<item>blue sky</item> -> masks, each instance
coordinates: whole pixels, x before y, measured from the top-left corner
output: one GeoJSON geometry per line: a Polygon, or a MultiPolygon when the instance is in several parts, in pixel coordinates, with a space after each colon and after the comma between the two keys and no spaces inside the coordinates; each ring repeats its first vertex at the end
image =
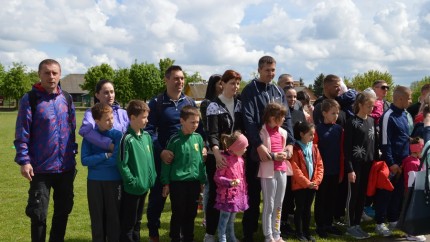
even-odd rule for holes
{"type": "Polygon", "coordinates": [[[70,73],[85,73],[89,67],[107,63],[115,68],[128,67],[136,60],[140,62],[158,63],[159,58],[172,58],[189,73],[199,72],[204,79],[215,73],[222,73],[227,69],[238,70],[247,81],[256,72],[258,59],[264,55],[272,55],[277,61],[277,75],[290,72],[296,80],[303,78],[306,84],[310,84],[320,73],[337,75],[349,78],[372,69],[391,73],[396,84],[407,85],[426,76],[430,65],[430,2],[417,0],[401,1],[382,0],[376,1],[364,0],[358,1],[342,0],[320,1],[298,0],[177,0],[173,1],[161,0],[76,0],[72,1],[62,0],[28,1],[16,0],[3,2],[0,11],[0,63],[7,68],[14,62],[21,62],[34,70],[43,58],[54,58],[61,62],[64,76],[70,73]]]}

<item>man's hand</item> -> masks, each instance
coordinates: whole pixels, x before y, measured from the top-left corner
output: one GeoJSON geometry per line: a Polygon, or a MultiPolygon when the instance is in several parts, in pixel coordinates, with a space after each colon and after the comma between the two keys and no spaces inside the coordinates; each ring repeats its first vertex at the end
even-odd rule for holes
{"type": "Polygon", "coordinates": [[[165,185],[163,186],[162,195],[163,197],[167,197],[169,194],[170,190],[169,189],[169,185],[165,185]]]}
{"type": "Polygon", "coordinates": [[[271,157],[268,151],[267,147],[265,147],[262,143],[261,145],[257,147],[257,151],[259,156],[260,161],[263,162],[267,162],[271,160],[271,157]]]}
{"type": "Polygon", "coordinates": [[[32,176],[34,176],[34,174],[33,169],[31,164],[24,164],[26,165],[22,165],[20,169],[21,171],[21,175],[30,181],[32,181],[32,176]]]}
{"type": "Polygon", "coordinates": [[[396,175],[401,173],[401,168],[396,164],[394,164],[390,166],[389,169],[392,174],[396,175]]]}
{"type": "Polygon", "coordinates": [[[112,153],[114,150],[114,145],[112,142],[109,146],[109,149],[112,153]]]}
{"type": "Polygon", "coordinates": [[[167,164],[169,164],[173,161],[174,157],[174,155],[172,151],[168,150],[163,150],[160,155],[161,160],[167,164]]]}
{"type": "Polygon", "coordinates": [[[207,157],[207,148],[205,147],[203,147],[202,152],[203,160],[206,161],[207,157]]]}
{"type": "Polygon", "coordinates": [[[218,146],[213,146],[212,149],[215,158],[216,164],[216,168],[219,169],[223,168],[227,166],[227,161],[224,156],[222,156],[218,146]]]}

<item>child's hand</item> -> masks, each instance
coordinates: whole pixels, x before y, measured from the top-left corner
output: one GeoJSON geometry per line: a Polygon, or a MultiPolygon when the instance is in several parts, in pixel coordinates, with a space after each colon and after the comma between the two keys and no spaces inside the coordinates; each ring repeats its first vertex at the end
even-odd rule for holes
{"type": "Polygon", "coordinates": [[[231,186],[234,187],[240,184],[240,179],[233,179],[230,183],[231,186]]]}
{"type": "Polygon", "coordinates": [[[316,185],[314,182],[311,182],[309,186],[309,189],[316,189],[317,186],[316,185]]]}
{"type": "Polygon", "coordinates": [[[275,161],[283,161],[287,160],[287,153],[285,152],[276,152],[274,155],[275,161]]]}
{"type": "Polygon", "coordinates": [[[169,194],[170,189],[169,191],[169,185],[165,185],[163,186],[162,195],[163,197],[167,197],[169,194]]]}
{"type": "Polygon", "coordinates": [[[174,157],[174,155],[172,151],[168,150],[163,150],[160,155],[161,160],[167,164],[169,164],[173,161],[174,157]]]}
{"type": "Polygon", "coordinates": [[[348,173],[348,181],[351,183],[355,183],[356,179],[356,175],[355,172],[352,172],[348,173]]]}

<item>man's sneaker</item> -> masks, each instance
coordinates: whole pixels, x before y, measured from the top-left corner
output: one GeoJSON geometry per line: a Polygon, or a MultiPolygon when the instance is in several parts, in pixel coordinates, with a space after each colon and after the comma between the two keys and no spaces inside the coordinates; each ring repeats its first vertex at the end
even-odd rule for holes
{"type": "Polygon", "coordinates": [[[361,221],[368,222],[373,220],[373,218],[369,216],[363,211],[361,219],[361,221]]]}
{"type": "Polygon", "coordinates": [[[206,233],[204,237],[204,240],[202,241],[207,242],[216,242],[216,240],[215,235],[211,235],[206,233]]]}
{"type": "Polygon", "coordinates": [[[387,237],[392,235],[392,231],[388,229],[384,223],[380,223],[382,224],[377,224],[375,228],[375,232],[379,235],[384,236],[382,237],[387,237]]]}
{"type": "Polygon", "coordinates": [[[397,221],[393,222],[389,222],[388,225],[388,229],[393,230],[395,230],[397,226],[397,221]]]}
{"type": "Polygon", "coordinates": [[[370,237],[369,233],[368,233],[362,229],[359,225],[357,225],[357,229],[364,237],[365,238],[370,238],[370,237]]]}
{"type": "Polygon", "coordinates": [[[360,232],[357,227],[358,227],[357,224],[356,226],[352,226],[350,227],[346,230],[346,234],[356,239],[365,239],[364,235],[361,233],[360,232]]]}
{"type": "Polygon", "coordinates": [[[344,234],[341,230],[334,226],[332,226],[325,229],[325,231],[329,234],[340,236],[344,234]]]}
{"type": "Polygon", "coordinates": [[[426,241],[426,237],[423,235],[419,235],[415,236],[411,235],[407,235],[406,238],[409,241],[426,241]]]}
{"type": "Polygon", "coordinates": [[[342,218],[337,218],[336,220],[336,217],[333,221],[333,224],[341,227],[345,227],[347,226],[344,219],[342,218]]]}

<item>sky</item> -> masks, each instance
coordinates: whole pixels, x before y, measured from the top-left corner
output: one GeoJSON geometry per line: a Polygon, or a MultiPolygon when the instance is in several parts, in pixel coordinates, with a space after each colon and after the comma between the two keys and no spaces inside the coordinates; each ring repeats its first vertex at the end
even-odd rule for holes
{"type": "Polygon", "coordinates": [[[8,69],[14,61],[22,63],[32,70],[36,70],[40,61],[46,58],[56,59],[61,63],[63,76],[73,73],[85,73],[90,67],[106,63],[110,64],[114,69],[127,68],[136,61],[158,64],[161,58],[171,58],[188,73],[199,72],[204,79],[215,73],[221,74],[229,68],[241,73],[244,80],[250,80],[257,71],[258,59],[265,55],[273,56],[277,62],[276,78],[283,73],[289,73],[297,80],[302,77],[306,85],[311,84],[320,73],[350,78],[373,69],[391,73],[395,84],[409,86],[411,82],[420,80],[427,75],[430,64],[430,1],[406,0],[402,1],[382,0],[329,0],[325,1],[307,0],[135,0],[33,0],[0,0],[0,63],[8,69]]]}

